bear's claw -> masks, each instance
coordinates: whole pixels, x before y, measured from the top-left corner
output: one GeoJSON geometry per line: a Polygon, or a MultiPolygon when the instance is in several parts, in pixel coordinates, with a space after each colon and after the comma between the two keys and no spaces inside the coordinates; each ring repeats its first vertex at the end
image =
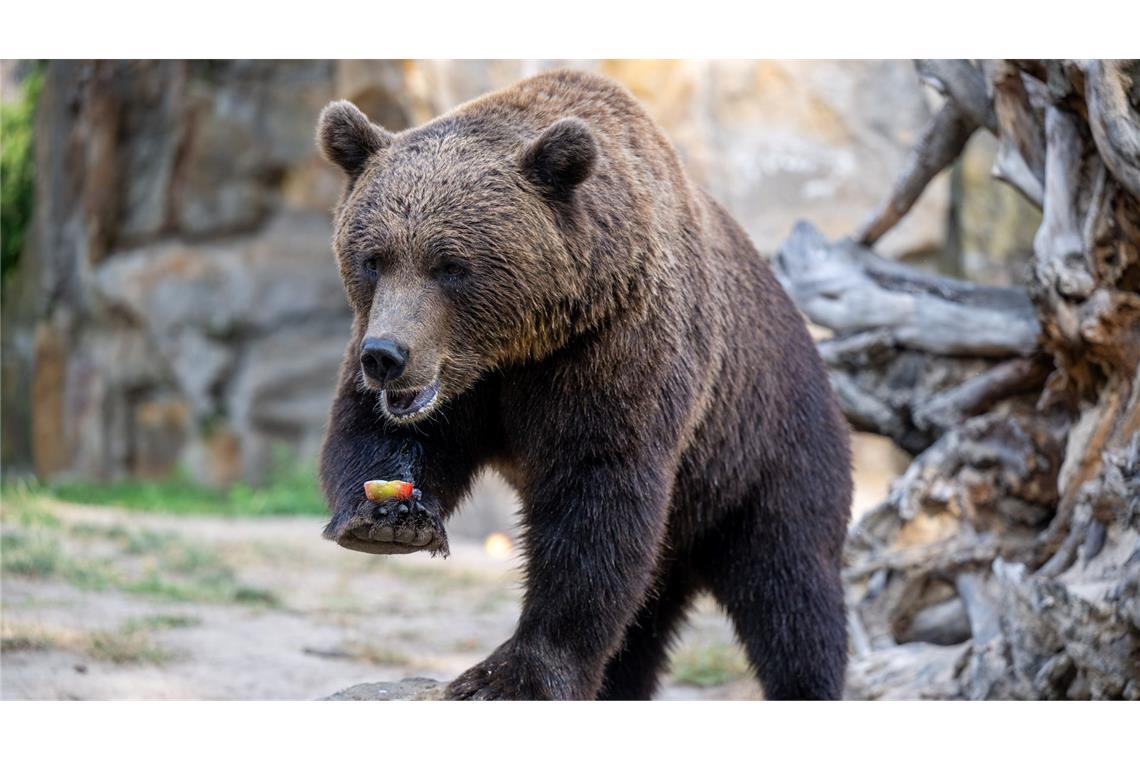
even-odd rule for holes
{"type": "Polygon", "coordinates": [[[441,519],[429,508],[421,502],[421,496],[417,491],[414,496],[414,510],[405,501],[396,505],[378,505],[370,501],[363,501],[352,508],[339,511],[325,528],[322,536],[348,549],[375,554],[401,554],[422,551],[448,556],[448,545],[446,532],[441,519]]]}

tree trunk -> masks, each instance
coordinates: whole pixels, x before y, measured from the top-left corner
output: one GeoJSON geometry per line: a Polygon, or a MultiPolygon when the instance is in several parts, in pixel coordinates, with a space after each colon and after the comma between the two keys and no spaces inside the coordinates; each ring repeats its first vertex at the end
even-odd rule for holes
{"type": "Polygon", "coordinates": [[[845,556],[853,656],[847,691],[852,698],[1140,698],[1140,65],[1133,61],[921,61],[918,72],[946,97],[888,198],[852,239],[830,242],[807,223],[799,223],[775,260],[780,277],[807,317],[835,333],[819,346],[852,427],[888,436],[916,457],[885,500],[852,527],[845,556]],[[935,174],[952,164],[976,129],[994,131],[1000,145],[992,172],[1043,209],[1025,289],[989,288],[928,274],[882,258],[867,249],[903,217],[935,174]]]}

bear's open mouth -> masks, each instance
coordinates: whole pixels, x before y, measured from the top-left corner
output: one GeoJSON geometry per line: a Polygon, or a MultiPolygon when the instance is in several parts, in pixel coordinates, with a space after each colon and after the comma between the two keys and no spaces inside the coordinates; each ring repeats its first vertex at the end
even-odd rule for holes
{"type": "Polygon", "coordinates": [[[436,399],[439,388],[438,380],[427,386],[419,389],[403,390],[383,390],[382,395],[385,411],[394,418],[408,417],[414,415],[428,407],[436,399]]]}

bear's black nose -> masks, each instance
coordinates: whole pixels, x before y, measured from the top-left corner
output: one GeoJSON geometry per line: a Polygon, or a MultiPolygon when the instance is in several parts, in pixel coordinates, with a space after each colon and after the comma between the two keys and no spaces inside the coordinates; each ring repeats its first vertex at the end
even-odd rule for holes
{"type": "Polygon", "coordinates": [[[407,363],[409,352],[407,348],[393,340],[388,338],[370,338],[364,340],[361,347],[361,365],[364,372],[371,379],[379,383],[385,383],[397,379],[404,371],[407,363]]]}

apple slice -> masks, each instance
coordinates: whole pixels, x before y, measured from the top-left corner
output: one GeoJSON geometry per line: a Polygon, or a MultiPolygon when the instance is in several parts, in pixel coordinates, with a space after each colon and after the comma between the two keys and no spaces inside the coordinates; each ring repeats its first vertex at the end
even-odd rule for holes
{"type": "Polygon", "coordinates": [[[413,496],[413,483],[397,480],[386,481],[382,480],[372,480],[364,483],[364,491],[367,499],[371,501],[406,500],[413,496]]]}

